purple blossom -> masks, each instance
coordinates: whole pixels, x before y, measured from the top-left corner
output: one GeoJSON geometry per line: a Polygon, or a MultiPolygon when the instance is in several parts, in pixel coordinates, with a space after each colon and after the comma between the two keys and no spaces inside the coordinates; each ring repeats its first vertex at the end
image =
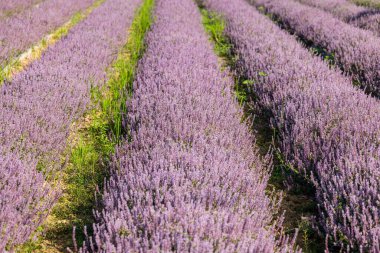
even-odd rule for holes
{"type": "Polygon", "coordinates": [[[148,46],[145,55],[140,62],[134,86],[134,97],[127,103],[128,113],[127,120],[132,140],[120,146],[112,164],[111,176],[103,195],[103,210],[95,213],[100,222],[94,224],[94,234],[84,245],[80,252],[293,252],[293,243],[282,237],[277,241],[276,236],[282,224],[272,225],[274,203],[265,194],[269,169],[269,156],[264,163],[256,148],[248,126],[241,122],[242,113],[231,92],[232,81],[228,74],[220,71],[217,58],[201,24],[201,18],[196,4],[191,0],[157,0],[154,25],[146,40],[148,46]]]}
{"type": "MultiPolygon", "coordinates": [[[[273,113],[272,121],[279,133],[279,141],[285,159],[306,175],[310,175],[316,187],[316,196],[320,206],[321,222],[326,232],[330,234],[337,244],[365,252],[377,252],[379,248],[380,223],[379,219],[380,213],[380,108],[378,100],[367,96],[351,84],[350,80],[331,68],[317,57],[312,55],[297,42],[295,38],[279,28],[269,19],[261,14],[244,0],[206,0],[207,7],[224,15],[227,23],[226,34],[233,44],[233,50],[238,56],[237,68],[241,76],[246,77],[254,82],[253,88],[256,95],[260,98],[259,103],[273,113]]],[[[322,14],[304,9],[290,1],[270,1],[266,6],[273,12],[289,18],[289,22],[306,26],[315,21],[309,30],[317,32],[317,24],[324,24],[332,29],[322,14]],[[319,22],[314,20],[320,18],[319,22]]],[[[338,36],[343,33],[337,32],[330,35],[338,36]]],[[[326,38],[331,34],[326,34],[320,38],[326,38]]]]}
{"type": "Polygon", "coordinates": [[[5,18],[14,13],[20,12],[27,9],[40,2],[44,1],[46,0],[16,0],[18,1],[12,0],[3,0],[1,1],[0,10],[0,19],[3,18],[5,18]]]}
{"type": "Polygon", "coordinates": [[[333,14],[337,17],[342,20],[349,20],[361,14],[369,11],[370,10],[362,6],[359,6],[349,1],[345,0],[297,0],[298,2],[315,7],[322,9],[333,14]]]}
{"type": "Polygon", "coordinates": [[[0,238],[0,251],[4,253],[6,249],[13,251],[15,245],[22,243],[28,238],[35,228],[39,226],[55,199],[56,195],[50,191],[49,187],[44,182],[43,176],[35,170],[36,163],[30,160],[28,165],[22,162],[14,155],[8,155],[4,157],[0,155],[0,227],[2,228],[0,238]]]}
{"type": "Polygon", "coordinates": [[[363,29],[372,31],[375,35],[380,36],[380,14],[379,10],[370,9],[360,6],[355,5],[355,4],[345,0],[298,0],[299,2],[315,7],[319,8],[323,10],[332,13],[336,17],[350,24],[363,29]]]}
{"type": "Polygon", "coordinates": [[[0,65],[11,57],[24,51],[40,40],[51,31],[64,24],[73,15],[77,12],[91,5],[95,0],[49,0],[25,11],[8,18],[0,19],[0,65]]]}
{"type": "Polygon", "coordinates": [[[316,45],[323,47],[329,52],[334,54],[334,58],[345,71],[353,76],[354,80],[359,80],[364,88],[377,96],[380,96],[380,61],[380,38],[376,36],[371,32],[354,27],[334,17],[330,14],[316,8],[303,5],[292,0],[250,0],[257,5],[265,6],[266,10],[276,16],[283,22],[285,26],[292,30],[298,35],[307,40],[311,41],[316,45]]]}
{"type": "MultiPolygon", "coordinates": [[[[119,48],[125,43],[127,31],[132,22],[135,10],[141,2],[140,0],[109,0],[98,8],[85,20],[72,29],[68,35],[44,53],[41,58],[29,66],[27,70],[15,76],[11,83],[5,83],[0,89],[0,156],[11,161],[4,167],[0,167],[0,175],[7,174],[9,170],[13,170],[14,181],[20,180],[20,188],[31,186],[30,193],[39,196],[43,195],[45,182],[39,173],[35,172],[37,163],[47,166],[46,170],[57,170],[61,165],[61,155],[65,147],[70,128],[74,120],[78,119],[89,106],[91,86],[99,86],[103,84],[106,77],[106,69],[116,57],[119,48]],[[32,186],[29,181],[32,177],[36,179],[32,186]],[[24,167],[19,160],[28,165],[24,167]]],[[[29,215],[23,215],[24,210],[19,210],[20,214],[13,214],[8,211],[1,212],[1,224],[14,224],[21,225],[15,230],[0,234],[0,241],[3,241],[1,236],[12,236],[16,235],[17,243],[28,239],[31,231],[37,229],[33,222],[37,214],[29,215]],[[13,220],[7,218],[19,217],[13,220]],[[20,226],[27,223],[30,226],[20,226]]],[[[0,197],[4,195],[8,196],[2,203],[2,210],[13,210],[14,206],[13,199],[25,198],[25,201],[34,196],[14,188],[0,188],[0,197]]],[[[26,203],[26,208],[35,205],[26,203]]]]}

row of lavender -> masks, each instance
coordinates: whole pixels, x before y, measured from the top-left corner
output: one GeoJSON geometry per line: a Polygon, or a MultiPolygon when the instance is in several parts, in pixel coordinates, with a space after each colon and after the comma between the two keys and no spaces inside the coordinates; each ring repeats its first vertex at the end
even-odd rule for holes
{"type": "Polygon", "coordinates": [[[51,31],[62,25],[75,13],[88,7],[95,1],[93,0],[83,0],[79,1],[75,0],[50,0],[41,3],[38,7],[31,8],[25,11],[8,18],[0,19],[0,67],[11,58],[10,57],[17,55],[24,51],[40,40],[51,31]]]}
{"type": "Polygon", "coordinates": [[[336,17],[350,24],[363,29],[371,31],[378,36],[380,35],[380,14],[378,10],[369,9],[361,6],[358,6],[346,0],[296,0],[304,4],[319,8],[325,11],[332,13],[336,17]]]}
{"type": "Polygon", "coordinates": [[[202,26],[198,8],[192,0],[156,0],[155,23],[147,38],[147,50],[139,65],[134,87],[134,96],[128,103],[127,123],[131,128],[131,142],[126,142],[119,148],[112,167],[111,176],[103,196],[104,211],[96,213],[100,223],[94,224],[94,234],[83,246],[80,252],[293,252],[292,244],[283,239],[276,240],[277,228],[271,224],[274,204],[265,194],[269,167],[261,161],[257,149],[252,147],[254,141],[250,135],[247,125],[241,123],[242,114],[231,93],[232,80],[219,70],[218,62],[202,26]]]}
{"type": "Polygon", "coordinates": [[[47,185],[42,174],[36,170],[50,171],[60,164],[60,155],[66,145],[66,141],[72,122],[79,117],[89,104],[91,87],[101,85],[106,76],[106,68],[114,60],[118,50],[125,41],[125,35],[133,19],[135,9],[140,4],[140,0],[109,0],[98,8],[84,21],[72,29],[68,36],[64,38],[44,54],[41,59],[35,62],[25,71],[15,76],[11,83],[5,83],[0,89],[0,178],[2,185],[0,192],[0,226],[2,230],[0,237],[0,251],[25,241],[45,217],[47,212],[57,196],[57,192],[51,192],[47,185]]]}
{"type": "Polygon", "coordinates": [[[332,13],[337,17],[338,17],[343,20],[348,21],[348,20],[353,19],[368,11],[368,9],[364,7],[360,6],[357,5],[349,1],[345,0],[297,0],[298,2],[316,7],[332,13]]]}
{"type": "Polygon", "coordinates": [[[264,6],[267,11],[279,18],[286,27],[290,29],[303,38],[312,42],[316,45],[324,48],[329,52],[334,54],[334,58],[345,71],[353,76],[354,80],[358,80],[361,84],[363,88],[377,96],[380,96],[380,60],[380,38],[376,36],[371,32],[357,28],[345,23],[322,10],[300,4],[292,0],[249,0],[258,6],[264,6]]]}
{"type": "MultiPolygon", "coordinates": [[[[274,125],[280,133],[279,142],[286,160],[301,171],[310,176],[316,187],[316,196],[319,203],[321,218],[325,230],[331,235],[336,244],[340,244],[348,250],[354,248],[364,251],[379,252],[380,233],[380,179],[380,124],[380,110],[379,101],[366,95],[352,86],[350,80],[328,66],[318,58],[313,56],[290,35],[276,26],[273,22],[259,13],[244,0],[206,0],[208,8],[223,14],[227,22],[226,34],[234,45],[233,49],[238,56],[237,66],[239,73],[255,82],[253,88],[263,106],[272,112],[274,125]]],[[[299,21],[301,13],[296,5],[289,1],[271,1],[271,6],[277,6],[276,10],[288,10],[282,12],[292,20],[299,21]]],[[[325,17],[314,12],[309,18],[325,17]]]]}

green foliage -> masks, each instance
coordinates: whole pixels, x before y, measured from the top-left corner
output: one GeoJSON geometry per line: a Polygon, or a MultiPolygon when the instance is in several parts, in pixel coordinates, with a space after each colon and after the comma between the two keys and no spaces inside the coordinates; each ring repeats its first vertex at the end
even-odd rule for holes
{"type": "MultiPolygon", "coordinates": [[[[214,45],[214,50],[217,55],[224,61],[224,65],[232,67],[237,63],[238,57],[232,54],[232,45],[224,33],[225,27],[225,22],[222,16],[215,12],[211,12],[200,6],[200,10],[202,15],[202,22],[205,29],[214,45]]],[[[240,77],[234,77],[235,81],[234,90],[235,96],[240,105],[245,104],[248,100],[248,91],[251,90],[251,85],[255,84],[255,80],[246,80],[240,77]]]]}
{"type": "Polygon", "coordinates": [[[205,29],[210,36],[212,41],[214,42],[214,49],[218,56],[222,57],[223,58],[229,58],[231,49],[231,45],[228,41],[226,36],[224,34],[225,26],[225,22],[222,17],[222,16],[217,13],[207,11],[206,9],[201,9],[202,19],[203,24],[205,29]]]}
{"type": "Polygon", "coordinates": [[[123,129],[122,125],[123,115],[125,115],[127,111],[125,101],[132,93],[134,76],[137,63],[144,52],[145,48],[144,38],[145,34],[149,29],[153,21],[152,12],[154,4],[154,0],[146,0],[139,10],[133,23],[129,35],[129,41],[124,47],[113,67],[113,73],[110,77],[108,85],[108,90],[100,102],[103,113],[107,115],[107,119],[110,123],[110,128],[113,138],[116,142],[120,141],[123,135],[127,134],[126,129],[123,129]]]}
{"type": "Polygon", "coordinates": [[[284,170],[290,173],[299,174],[300,172],[295,168],[294,167],[291,163],[287,162],[283,157],[280,150],[278,149],[277,148],[275,152],[276,156],[276,157],[284,170]]]}
{"type": "Polygon", "coordinates": [[[311,53],[320,57],[327,63],[331,66],[332,66],[336,65],[335,58],[335,54],[332,52],[333,53],[329,53],[326,49],[315,45],[311,43],[313,42],[308,42],[306,43],[310,48],[311,53]]]}
{"type": "Polygon", "coordinates": [[[380,8],[380,3],[378,1],[374,0],[350,0],[353,2],[358,5],[359,5],[372,8],[380,8]]]}
{"type": "Polygon", "coordinates": [[[304,246],[303,249],[305,252],[309,252],[310,250],[310,241],[309,236],[310,238],[310,233],[313,232],[312,227],[311,229],[311,224],[306,220],[304,219],[299,222],[299,232],[302,237],[303,245],[304,246]]]}
{"type": "Polygon", "coordinates": [[[255,81],[253,80],[244,80],[242,83],[242,84],[247,85],[254,85],[255,83],[255,81]]]}
{"type": "Polygon", "coordinates": [[[268,76],[268,74],[262,71],[259,71],[258,74],[259,76],[264,77],[268,76]]]}

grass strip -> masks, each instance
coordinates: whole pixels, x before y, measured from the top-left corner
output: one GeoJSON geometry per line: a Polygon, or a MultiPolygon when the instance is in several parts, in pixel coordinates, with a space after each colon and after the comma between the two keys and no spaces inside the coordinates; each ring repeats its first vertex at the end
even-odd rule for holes
{"type": "Polygon", "coordinates": [[[12,77],[24,69],[34,61],[40,58],[43,52],[45,52],[49,47],[53,45],[62,38],[67,35],[72,28],[87,17],[98,7],[106,0],[96,0],[92,5],[85,10],[77,12],[70,19],[70,20],[55,30],[51,33],[47,35],[40,41],[35,45],[28,49],[27,51],[16,57],[11,59],[6,63],[4,68],[0,69],[0,85],[5,81],[11,81],[12,77]]]}
{"type": "Polygon", "coordinates": [[[97,92],[95,97],[98,101],[100,105],[100,109],[105,119],[114,144],[118,144],[126,134],[128,136],[128,129],[124,128],[122,122],[123,116],[126,114],[127,110],[125,101],[132,95],[136,67],[139,60],[142,56],[145,50],[145,44],[144,39],[146,34],[154,20],[153,19],[153,9],[155,4],[155,0],[144,0],[143,4],[138,11],[131,27],[129,35],[129,39],[125,46],[124,46],[112,68],[111,74],[108,83],[105,87],[104,91],[97,92]]]}
{"type": "Polygon", "coordinates": [[[380,8],[380,1],[376,0],[352,0],[350,1],[360,6],[362,6],[372,8],[380,8]]]}
{"type": "Polygon", "coordinates": [[[75,239],[80,245],[84,239],[84,226],[94,223],[92,210],[97,208],[97,193],[101,192],[102,185],[107,175],[107,166],[117,145],[128,131],[122,127],[122,120],[127,110],[125,101],[131,96],[136,66],[145,49],[144,38],[153,21],[153,14],[154,0],[145,0],[137,11],[133,22],[129,31],[128,40],[119,53],[117,58],[108,71],[108,80],[102,89],[92,89],[92,96],[94,108],[86,113],[82,119],[73,124],[67,151],[69,162],[63,172],[63,195],[52,211],[46,222],[40,229],[44,233],[35,241],[31,241],[21,248],[19,252],[63,252],[67,248],[76,249],[72,239],[72,228],[77,226],[75,239]]]}
{"type": "MultiPolygon", "coordinates": [[[[253,132],[261,155],[264,156],[269,152],[274,149],[275,155],[273,163],[274,167],[268,185],[268,194],[274,191],[284,193],[280,211],[286,211],[284,224],[287,234],[292,235],[298,228],[299,234],[297,240],[297,244],[302,248],[304,252],[315,252],[324,247],[324,241],[315,232],[310,222],[307,218],[317,214],[317,208],[315,200],[313,198],[314,193],[313,188],[294,168],[283,159],[281,154],[275,144],[276,134],[276,129],[270,128],[270,117],[269,113],[260,108],[250,106],[258,99],[251,87],[255,80],[250,80],[244,77],[234,74],[235,83],[234,90],[236,98],[241,106],[243,107],[245,120],[251,118],[253,132]],[[292,189],[284,186],[288,183],[290,177],[293,182],[292,189]],[[256,115],[253,119],[252,120],[252,115],[256,115]]],[[[209,34],[211,42],[213,43],[215,52],[222,61],[222,68],[229,68],[233,71],[236,71],[237,56],[233,53],[233,45],[224,34],[225,26],[225,21],[222,16],[217,13],[209,11],[199,4],[202,15],[202,20],[205,30],[209,34]]]]}

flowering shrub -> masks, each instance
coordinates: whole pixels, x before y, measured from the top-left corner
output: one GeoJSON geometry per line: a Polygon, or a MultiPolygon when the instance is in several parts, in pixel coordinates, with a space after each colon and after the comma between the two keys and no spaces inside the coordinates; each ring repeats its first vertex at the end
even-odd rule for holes
{"type": "MultiPolygon", "coordinates": [[[[141,2],[140,0],[109,0],[97,9],[84,21],[71,30],[69,35],[60,41],[43,55],[41,59],[35,62],[25,71],[15,76],[11,83],[5,83],[0,89],[0,167],[1,226],[6,228],[6,233],[0,233],[0,241],[7,244],[8,240],[17,243],[27,240],[38,224],[35,219],[42,219],[47,216],[39,217],[40,208],[35,208],[45,195],[45,180],[41,174],[59,168],[61,164],[60,156],[64,150],[71,125],[89,105],[91,94],[91,86],[100,85],[105,77],[106,69],[116,57],[118,48],[124,44],[126,32],[132,22],[135,10],[141,2]]],[[[2,253],[4,249],[0,247],[2,253]]]]}
{"type": "Polygon", "coordinates": [[[285,26],[292,30],[298,35],[307,40],[311,41],[316,45],[323,47],[329,52],[334,54],[335,60],[345,71],[353,76],[354,80],[358,80],[363,88],[377,96],[380,96],[380,65],[377,63],[380,62],[380,38],[376,36],[371,32],[354,27],[335,18],[330,14],[318,9],[298,3],[292,0],[254,0],[255,4],[265,7],[266,10],[280,19],[285,26]]]}
{"type": "MultiPolygon", "coordinates": [[[[259,103],[273,113],[272,121],[279,133],[279,141],[283,154],[288,162],[311,179],[316,188],[316,196],[320,206],[321,223],[337,244],[344,247],[376,252],[379,248],[380,180],[380,108],[378,100],[367,96],[362,92],[352,86],[350,80],[310,53],[297,42],[294,37],[279,28],[269,19],[261,14],[244,0],[206,0],[206,6],[212,10],[223,14],[226,21],[226,34],[233,45],[233,51],[238,55],[237,68],[241,76],[250,78],[256,96],[260,98],[259,103]]],[[[291,13],[292,20],[299,20],[296,5],[289,1],[289,5],[276,1],[270,1],[267,7],[277,13],[291,13]]]]}
{"type": "Polygon", "coordinates": [[[293,252],[292,242],[283,237],[275,239],[281,224],[271,225],[274,204],[265,194],[269,167],[261,159],[256,148],[252,148],[254,141],[249,132],[247,125],[241,123],[242,114],[231,92],[232,80],[219,70],[218,60],[201,24],[201,16],[193,0],[158,0],[155,13],[155,23],[147,38],[147,51],[140,62],[134,86],[134,97],[127,103],[128,112],[126,124],[130,127],[131,141],[120,146],[112,164],[111,176],[103,195],[103,210],[96,213],[99,222],[94,225],[94,235],[83,245],[82,252],[293,252]]]}
{"type": "MultiPolygon", "coordinates": [[[[42,2],[38,7],[32,8],[8,18],[0,18],[0,66],[11,57],[24,51],[35,43],[42,39],[42,37],[65,22],[75,13],[91,5],[95,0],[50,0],[42,2]]],[[[13,1],[13,5],[19,4],[18,1],[13,1]]],[[[25,0],[20,1],[25,3],[25,0]]]]}

